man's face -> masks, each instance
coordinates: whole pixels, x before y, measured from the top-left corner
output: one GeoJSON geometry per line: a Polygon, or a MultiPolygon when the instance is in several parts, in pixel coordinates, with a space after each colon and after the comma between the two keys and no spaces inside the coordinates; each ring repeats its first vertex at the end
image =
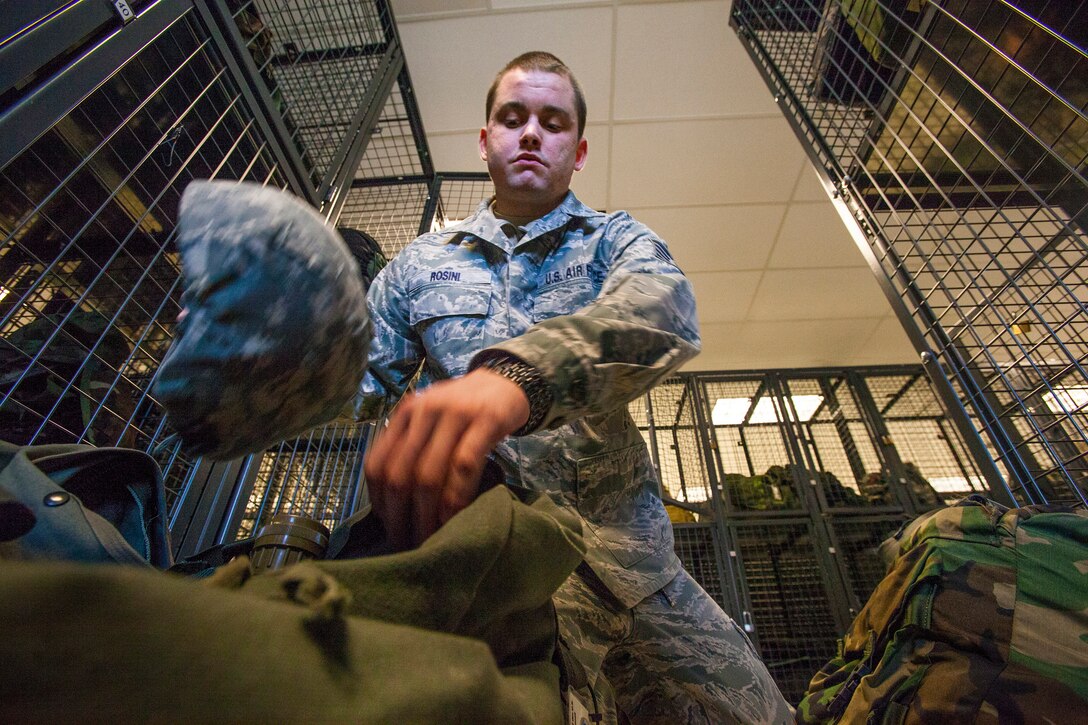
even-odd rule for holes
{"type": "Polygon", "coordinates": [[[510,216],[540,216],[557,206],[567,192],[573,173],[583,168],[587,152],[586,140],[579,139],[573,87],[565,76],[541,71],[513,69],[502,78],[496,90],[491,116],[480,133],[479,142],[481,157],[486,162],[496,189],[497,211],[510,216]]]}

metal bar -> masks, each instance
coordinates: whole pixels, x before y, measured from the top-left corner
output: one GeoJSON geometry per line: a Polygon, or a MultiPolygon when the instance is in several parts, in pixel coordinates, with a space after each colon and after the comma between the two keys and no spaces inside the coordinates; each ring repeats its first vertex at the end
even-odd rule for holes
{"type": "Polygon", "coordinates": [[[34,91],[33,95],[23,99],[0,114],[0,168],[4,167],[31,144],[46,130],[52,128],[107,78],[157,38],[191,10],[190,0],[159,0],[123,28],[119,28],[34,91]]]}
{"type": "MultiPolygon", "coordinates": [[[[863,423],[869,431],[873,439],[879,443],[879,454],[886,469],[886,476],[900,484],[905,480],[903,463],[882,414],[887,411],[892,403],[888,404],[884,411],[879,411],[870,389],[863,378],[854,371],[846,371],[847,381],[861,414],[863,423]]],[[[901,485],[891,486],[896,503],[906,511],[920,512],[921,508],[910,493],[901,485]]],[[[922,376],[918,375],[910,377],[907,383],[893,396],[892,401],[899,401],[910,386],[922,376]]]]}
{"type": "Polygon", "coordinates": [[[407,64],[406,64],[399,75],[398,80],[402,99],[408,114],[408,120],[412,133],[416,148],[417,155],[424,177],[434,177],[435,170],[420,111],[416,99],[407,64]]]}
{"type": "Polygon", "coordinates": [[[33,85],[15,90],[16,86],[24,83],[25,79],[76,49],[82,44],[93,42],[96,37],[120,28],[122,24],[120,17],[113,11],[108,3],[91,0],[81,0],[68,4],[46,18],[38,18],[21,32],[8,39],[0,38],[0,68],[4,69],[3,80],[0,84],[0,98],[17,93],[33,93],[33,85]]]}
{"type": "Polygon", "coordinates": [[[852,473],[857,481],[865,480],[866,472],[855,441],[847,423],[836,393],[836,388],[841,386],[841,378],[839,384],[834,387],[830,384],[827,377],[822,376],[817,380],[824,397],[821,406],[827,405],[831,412],[832,424],[838,435],[852,473]]]}
{"type": "Polygon", "coordinates": [[[315,207],[319,205],[320,199],[295,143],[265,84],[227,5],[225,0],[192,0],[213,42],[217,46],[229,72],[261,129],[262,137],[269,140],[276,161],[294,193],[315,207]]]}
{"type": "Polygon", "coordinates": [[[293,66],[364,57],[372,57],[382,55],[386,49],[386,43],[382,42],[305,51],[287,51],[271,57],[270,64],[274,66],[293,66]]]}
{"type": "Polygon", "coordinates": [[[367,88],[366,93],[349,126],[349,131],[345,136],[325,177],[318,188],[318,198],[322,200],[322,213],[331,224],[338,219],[349,192],[358,167],[393,84],[404,63],[402,51],[396,43],[390,43],[379,67],[367,88]]]}
{"type": "Polygon", "coordinates": [[[436,175],[431,181],[428,191],[428,195],[424,206],[418,231],[418,235],[422,235],[428,233],[433,227],[441,195],[441,191],[444,175],[436,175]]]}
{"type": "Polygon", "coordinates": [[[718,474],[722,464],[718,456],[718,446],[713,442],[714,428],[710,418],[709,398],[704,383],[695,376],[685,376],[685,390],[690,388],[694,415],[694,424],[704,461],[710,492],[710,505],[715,527],[715,551],[723,595],[728,597],[733,611],[739,613],[742,621],[746,612],[741,582],[744,576],[737,569],[735,556],[722,556],[723,549],[735,553],[735,548],[727,545],[730,539],[726,521],[727,515],[718,474]]]}

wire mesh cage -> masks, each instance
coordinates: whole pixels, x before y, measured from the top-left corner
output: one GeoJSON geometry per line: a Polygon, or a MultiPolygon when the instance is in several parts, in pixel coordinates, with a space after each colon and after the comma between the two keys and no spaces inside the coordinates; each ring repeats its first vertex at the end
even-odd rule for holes
{"type": "Polygon", "coordinates": [[[715,488],[710,479],[704,445],[701,439],[702,427],[697,417],[698,402],[695,390],[686,377],[681,376],[668,379],[656,387],[646,396],[630,403],[629,409],[647,443],[661,483],[663,497],[674,520],[679,522],[702,520],[713,515],[715,488]]]}
{"type": "Polygon", "coordinates": [[[887,368],[880,371],[786,371],[771,373],[697,374],[706,402],[705,418],[713,432],[712,459],[728,514],[801,511],[817,504],[820,510],[922,511],[986,487],[953,426],[948,421],[921,370],[887,368]]]}
{"type": "Polygon", "coordinates": [[[331,530],[359,506],[359,485],[368,426],[351,423],[332,423],[315,429],[294,441],[287,441],[261,455],[256,481],[246,500],[234,537],[241,538],[254,535],[277,514],[300,515],[315,519],[331,530]]]}
{"type": "Polygon", "coordinates": [[[906,493],[914,510],[923,511],[974,493],[986,494],[988,489],[974,461],[954,426],[948,421],[926,376],[920,371],[899,373],[869,373],[864,375],[864,385],[871,395],[888,437],[885,445],[894,447],[896,456],[902,464],[899,473],[902,490],[906,493]]]}
{"type": "Polygon", "coordinates": [[[491,198],[494,192],[494,186],[486,173],[472,173],[450,174],[442,174],[435,214],[436,224],[443,226],[465,219],[475,212],[480,203],[491,198]]]}
{"type": "MultiPolygon", "coordinates": [[[[339,178],[432,173],[408,73],[401,60],[395,28],[387,3],[224,1],[129,3],[140,15],[127,23],[109,8],[79,7],[87,24],[78,32],[42,13],[7,18],[5,28],[25,19],[26,27],[6,32],[5,65],[15,44],[28,48],[32,39],[52,39],[38,54],[40,69],[24,60],[20,82],[4,87],[3,146],[0,169],[3,245],[0,249],[0,329],[3,378],[0,419],[4,439],[18,443],[71,442],[127,446],[152,451],[164,469],[172,521],[182,510],[237,519],[242,533],[267,511],[313,507],[309,514],[330,518],[355,495],[341,487],[365,440],[366,428],[340,422],[261,454],[256,479],[219,480],[173,442],[161,408],[149,393],[151,381],[172,339],[180,304],[181,279],[173,235],[178,201],[186,183],[195,178],[243,179],[301,191],[316,205],[321,183],[329,187],[339,178]],[[237,493],[250,485],[269,499],[249,504],[216,495],[217,511],[178,503],[184,497],[206,500],[196,476],[237,493]],[[310,493],[301,479],[332,465],[328,494],[310,493]]],[[[372,200],[345,220],[385,235],[407,218],[390,253],[416,234],[424,211],[428,182],[415,204],[406,200],[407,184],[384,212],[372,200]]],[[[178,522],[179,528],[206,531],[217,527],[178,522]]],[[[326,214],[334,224],[343,207],[332,204],[326,214]]]]}
{"type": "MultiPolygon", "coordinates": [[[[843,573],[849,597],[848,607],[850,616],[855,616],[884,577],[887,569],[879,546],[902,526],[906,516],[834,516],[828,522],[833,538],[836,559],[843,573]]],[[[833,652],[827,652],[828,660],[833,652]]]]}
{"type": "MultiPolygon", "coordinates": [[[[379,1],[322,0],[318,2],[297,2],[293,0],[212,0],[213,9],[232,19],[237,34],[228,31],[228,37],[236,37],[247,51],[256,72],[248,76],[267,99],[287,135],[289,151],[298,159],[314,189],[328,187],[345,158],[345,149],[360,126],[359,117],[372,102],[367,93],[380,77],[390,49],[395,47],[392,15],[386,3],[379,1]]],[[[384,92],[377,102],[386,102],[384,92]]]]}
{"type": "Polygon", "coordinates": [[[724,561],[720,548],[718,530],[714,525],[695,523],[679,523],[674,528],[675,550],[685,569],[700,585],[725,611],[734,613],[734,617],[739,617],[735,610],[735,605],[728,589],[729,583],[722,565],[724,561]]]}
{"type": "Polygon", "coordinates": [[[419,177],[430,179],[434,173],[419,113],[414,102],[414,93],[406,66],[398,77],[398,83],[392,87],[376,123],[370,131],[368,146],[355,172],[355,179],[394,179],[406,182],[412,178],[419,177]]]}
{"type": "Polygon", "coordinates": [[[427,204],[430,186],[426,179],[418,182],[359,186],[354,186],[348,194],[336,226],[364,230],[379,243],[387,259],[391,259],[418,235],[419,229],[427,204]]]}
{"type": "Polygon", "coordinates": [[[1017,502],[1083,500],[1088,473],[1088,376],[1085,367],[1088,288],[1085,283],[1088,136],[1087,7],[1082,3],[943,0],[923,3],[877,0],[788,1],[736,0],[731,20],[834,196],[920,352],[928,354],[928,370],[992,485],[1006,483],[1017,502]],[[980,435],[988,449],[973,449],[980,435]]]}
{"type": "Polygon", "coordinates": [[[836,617],[836,600],[841,599],[830,576],[832,569],[821,554],[818,540],[811,521],[738,521],[728,527],[735,543],[755,625],[754,637],[762,658],[787,700],[794,703],[799,701],[812,675],[834,654],[836,635],[842,625],[836,617]]]}
{"type": "Polygon", "coordinates": [[[709,410],[708,416],[714,435],[714,459],[721,484],[721,493],[728,512],[735,515],[745,512],[772,513],[804,510],[805,503],[798,479],[794,475],[797,463],[795,451],[791,451],[789,433],[782,425],[781,407],[762,374],[707,376],[702,383],[709,410]]]}
{"type": "Polygon", "coordinates": [[[90,61],[105,53],[125,61],[108,67],[101,78],[87,77],[89,61],[62,69],[59,83],[72,94],[57,99],[43,91],[57,117],[43,123],[41,106],[23,105],[6,114],[4,124],[39,123],[39,137],[26,148],[7,149],[0,171],[0,232],[0,330],[3,377],[0,420],[5,439],[18,443],[75,442],[136,447],[154,452],[163,466],[169,505],[174,502],[194,461],[173,447],[159,447],[166,435],[161,409],[149,393],[150,382],[174,334],[180,292],[178,260],[173,244],[174,221],[182,189],[193,178],[238,178],[281,186],[286,184],[264,139],[255,132],[255,125],[202,22],[189,7],[169,16],[163,7],[159,33],[120,31],[93,50],[90,61]],[[80,98],[76,89],[90,85],[94,90],[80,98]]]}

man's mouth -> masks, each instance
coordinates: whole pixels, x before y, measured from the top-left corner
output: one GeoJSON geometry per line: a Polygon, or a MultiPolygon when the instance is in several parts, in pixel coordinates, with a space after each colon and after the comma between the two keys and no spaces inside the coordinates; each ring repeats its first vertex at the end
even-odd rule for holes
{"type": "Polygon", "coordinates": [[[534,155],[530,154],[519,154],[515,159],[515,163],[522,162],[529,162],[541,165],[544,165],[543,161],[538,157],[534,155]]]}

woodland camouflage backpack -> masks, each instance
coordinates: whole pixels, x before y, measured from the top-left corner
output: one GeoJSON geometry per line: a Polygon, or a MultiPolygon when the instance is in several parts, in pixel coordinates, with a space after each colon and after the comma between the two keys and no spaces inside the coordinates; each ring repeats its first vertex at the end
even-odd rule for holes
{"type": "Polygon", "coordinates": [[[838,654],[815,675],[798,710],[798,721],[809,723],[1069,723],[1088,714],[1088,510],[1057,506],[1033,506],[1011,510],[975,494],[953,505],[920,516],[883,544],[883,553],[893,558],[889,570],[839,644],[838,654]]]}

